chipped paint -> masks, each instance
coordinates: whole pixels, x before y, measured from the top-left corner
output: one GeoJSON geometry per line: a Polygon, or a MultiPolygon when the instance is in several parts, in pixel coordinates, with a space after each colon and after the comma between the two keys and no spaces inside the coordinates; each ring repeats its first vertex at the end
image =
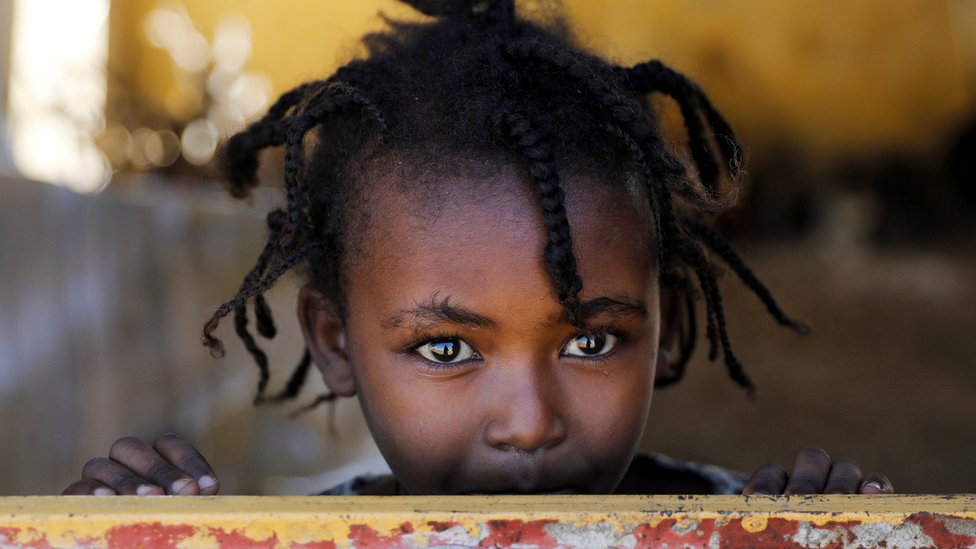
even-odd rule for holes
{"type": "Polygon", "coordinates": [[[679,496],[365,497],[250,497],[148,498],[14,497],[0,498],[0,548],[16,547],[41,548],[78,547],[106,548],[189,549],[200,547],[338,549],[439,547],[558,548],[616,547],[630,549],[657,547],[803,547],[807,548],[874,547],[899,548],[930,547],[976,547],[976,495],[949,496],[795,496],[789,497],[679,496]]]}
{"type": "Polygon", "coordinates": [[[741,527],[748,532],[753,533],[760,532],[767,529],[768,525],[768,517],[760,515],[756,516],[752,516],[741,518],[741,527]]]}

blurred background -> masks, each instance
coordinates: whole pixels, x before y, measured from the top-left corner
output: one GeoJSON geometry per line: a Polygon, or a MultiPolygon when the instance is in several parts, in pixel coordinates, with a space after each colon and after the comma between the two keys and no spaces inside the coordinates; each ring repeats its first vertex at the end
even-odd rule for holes
{"type": "MultiPolygon", "coordinates": [[[[415,17],[393,0],[248,0],[0,0],[0,495],[57,493],[77,477],[86,459],[103,454],[120,435],[154,436],[172,430],[194,440],[217,468],[225,493],[302,494],[317,492],[361,472],[385,470],[353,401],[322,407],[291,420],[288,414],[324,389],[315,379],[296,402],[276,407],[251,407],[257,372],[226,325],[220,329],[229,354],[215,361],[198,342],[202,323],[236,288],[263,245],[263,215],[280,197],[271,154],[265,183],[250,204],[233,203],[214,178],[213,157],[219,143],[259,115],[279,93],[307,80],[323,77],[361,52],[358,36],[384,26],[378,14],[415,17]]],[[[711,0],[565,0],[564,9],[586,46],[625,64],[656,56],[699,82],[730,120],[746,146],[748,183],[737,208],[720,225],[790,313],[814,326],[806,338],[778,328],[733,276],[724,279],[732,342],[760,390],[753,403],[700,351],[681,384],[656,393],[644,449],[749,471],[770,460],[788,465],[800,446],[817,445],[887,473],[901,492],[976,492],[976,222],[976,3],[968,0],[754,1],[748,3],[711,0]]],[[[292,313],[297,281],[286,277],[269,295],[283,334],[268,346],[278,385],[300,356],[300,337],[292,313]]],[[[667,128],[681,124],[673,105],[661,101],[667,128]]]]}

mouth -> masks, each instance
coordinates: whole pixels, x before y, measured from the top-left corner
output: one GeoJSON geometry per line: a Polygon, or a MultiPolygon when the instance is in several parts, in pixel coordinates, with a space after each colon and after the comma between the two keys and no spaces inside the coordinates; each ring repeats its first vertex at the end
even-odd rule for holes
{"type": "Polygon", "coordinates": [[[502,457],[519,459],[494,460],[483,460],[478,463],[479,467],[464,470],[462,474],[456,475],[443,492],[464,495],[494,496],[503,495],[565,495],[594,493],[595,479],[593,472],[585,463],[564,463],[554,464],[544,459],[542,455],[533,455],[511,456],[507,455],[502,457]]]}

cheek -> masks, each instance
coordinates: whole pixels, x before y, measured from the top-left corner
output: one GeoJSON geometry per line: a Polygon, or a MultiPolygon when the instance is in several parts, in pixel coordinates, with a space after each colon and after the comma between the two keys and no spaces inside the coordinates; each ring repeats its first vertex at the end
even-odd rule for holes
{"type": "Polygon", "coordinates": [[[646,359],[634,365],[628,371],[617,374],[611,373],[589,383],[590,388],[574,398],[574,409],[586,416],[579,422],[584,425],[584,431],[591,444],[600,446],[601,453],[612,456],[629,455],[634,451],[641,438],[648,416],[653,387],[653,369],[646,359]]]}
{"type": "Polygon", "coordinates": [[[447,391],[447,384],[429,380],[414,373],[408,359],[375,356],[365,353],[357,355],[357,393],[373,438],[396,477],[412,493],[442,493],[444,483],[461,465],[479,430],[476,425],[471,425],[471,415],[459,413],[469,397],[454,383],[447,391]]]}

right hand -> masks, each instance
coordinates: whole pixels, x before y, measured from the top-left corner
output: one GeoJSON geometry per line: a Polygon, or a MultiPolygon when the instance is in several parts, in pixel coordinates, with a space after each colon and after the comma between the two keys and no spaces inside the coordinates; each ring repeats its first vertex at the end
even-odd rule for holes
{"type": "Polygon", "coordinates": [[[216,495],[219,490],[219,483],[215,473],[204,457],[191,444],[172,434],[165,434],[156,439],[151,446],[137,437],[123,437],[114,442],[107,458],[95,458],[86,463],[82,472],[82,479],[70,484],[61,495],[216,495]]]}

